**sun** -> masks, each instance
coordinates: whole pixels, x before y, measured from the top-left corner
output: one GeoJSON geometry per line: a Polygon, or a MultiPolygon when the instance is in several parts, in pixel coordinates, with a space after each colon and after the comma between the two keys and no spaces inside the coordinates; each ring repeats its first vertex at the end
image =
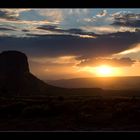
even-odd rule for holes
{"type": "Polygon", "coordinates": [[[98,76],[112,76],[116,75],[116,71],[113,67],[105,65],[101,65],[101,66],[96,67],[95,71],[98,76]]]}
{"type": "Polygon", "coordinates": [[[118,76],[122,75],[122,68],[117,67],[104,64],[102,65],[101,65],[94,67],[84,67],[79,70],[80,71],[84,71],[92,74],[97,77],[111,77],[118,76]]]}

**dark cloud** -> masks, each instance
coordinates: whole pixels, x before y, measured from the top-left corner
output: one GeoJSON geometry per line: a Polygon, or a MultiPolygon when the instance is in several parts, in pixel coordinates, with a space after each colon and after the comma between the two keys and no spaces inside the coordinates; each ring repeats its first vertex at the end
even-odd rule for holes
{"type": "Polygon", "coordinates": [[[135,60],[133,60],[128,57],[126,58],[119,58],[121,59],[113,58],[112,59],[110,58],[111,59],[105,58],[100,58],[88,59],[82,60],[80,64],[77,65],[79,66],[93,66],[93,67],[101,65],[106,64],[111,66],[120,67],[130,66],[135,63],[135,60]]]}
{"type": "Polygon", "coordinates": [[[74,34],[87,35],[96,36],[100,36],[92,32],[86,32],[81,29],[73,28],[71,29],[65,30],[66,32],[74,34]]]}
{"type": "Polygon", "coordinates": [[[16,31],[13,29],[2,27],[0,27],[0,31],[16,31]]]}
{"type": "Polygon", "coordinates": [[[135,44],[140,42],[140,32],[117,32],[119,33],[114,33],[110,34],[102,35],[96,38],[82,38],[78,36],[68,35],[46,35],[32,34],[28,34],[27,33],[28,37],[0,37],[0,50],[16,50],[25,52],[27,55],[31,56],[40,57],[44,56],[49,57],[54,57],[61,56],[74,55],[78,57],[87,58],[99,57],[103,57],[129,49],[131,46],[135,44]]]}
{"type": "MultiPolygon", "coordinates": [[[[37,29],[48,30],[54,31],[58,31],[62,29],[56,29],[58,27],[54,25],[43,25],[38,27],[37,28],[37,29]]],[[[62,31],[63,31],[64,30],[62,30],[62,31]]]]}
{"type": "Polygon", "coordinates": [[[18,29],[14,26],[10,25],[0,25],[0,31],[16,31],[18,29]]]}
{"type": "Polygon", "coordinates": [[[140,27],[140,20],[137,20],[133,21],[129,21],[123,22],[117,21],[111,25],[122,26],[135,27],[140,27]]]}
{"type": "Polygon", "coordinates": [[[135,32],[140,32],[140,29],[135,29],[135,32]]]}
{"type": "Polygon", "coordinates": [[[29,32],[29,30],[25,29],[21,30],[24,32],[29,32]]]}
{"type": "Polygon", "coordinates": [[[98,36],[100,36],[92,32],[86,32],[81,29],[75,28],[65,30],[67,29],[61,29],[56,26],[50,25],[43,25],[39,27],[36,28],[39,29],[46,30],[54,32],[65,33],[74,34],[85,35],[98,36]]]}
{"type": "Polygon", "coordinates": [[[114,18],[115,21],[114,22],[112,25],[120,26],[135,27],[140,27],[140,14],[129,13],[121,14],[122,13],[115,15],[114,18]]]}

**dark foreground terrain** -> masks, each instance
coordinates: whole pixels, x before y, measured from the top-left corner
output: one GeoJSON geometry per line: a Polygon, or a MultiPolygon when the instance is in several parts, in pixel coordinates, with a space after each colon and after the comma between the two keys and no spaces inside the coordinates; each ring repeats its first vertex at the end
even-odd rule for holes
{"type": "Polygon", "coordinates": [[[35,130],[40,131],[103,131],[121,131],[125,131],[129,130],[133,131],[140,130],[140,98],[132,96],[113,97],[99,96],[85,96],[79,95],[73,96],[63,96],[59,96],[31,97],[22,97],[4,98],[0,97],[0,130],[5,131],[14,131],[12,130],[21,131],[31,131],[35,130]]]}

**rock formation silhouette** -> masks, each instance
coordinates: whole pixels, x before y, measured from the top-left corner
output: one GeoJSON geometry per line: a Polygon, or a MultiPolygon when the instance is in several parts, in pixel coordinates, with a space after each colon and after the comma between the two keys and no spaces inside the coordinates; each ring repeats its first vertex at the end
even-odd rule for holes
{"type": "Polygon", "coordinates": [[[45,83],[34,76],[34,75],[30,73],[28,61],[27,57],[24,53],[16,51],[5,51],[0,54],[0,95],[7,96],[19,96],[34,95],[38,95],[45,94],[51,90],[57,88],[57,87],[52,86],[45,83]]]}
{"type": "Polygon", "coordinates": [[[0,56],[0,74],[9,78],[9,76],[16,77],[17,77],[18,74],[19,77],[24,75],[24,73],[29,73],[29,67],[26,55],[20,52],[14,51],[5,51],[1,53],[0,56]]]}

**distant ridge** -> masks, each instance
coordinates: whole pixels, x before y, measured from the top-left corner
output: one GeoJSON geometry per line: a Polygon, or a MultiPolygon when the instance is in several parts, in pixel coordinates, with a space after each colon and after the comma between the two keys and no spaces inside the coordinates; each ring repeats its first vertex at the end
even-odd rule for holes
{"type": "Polygon", "coordinates": [[[57,86],[61,87],[70,88],[98,88],[96,87],[104,89],[118,90],[131,89],[140,90],[140,76],[127,76],[129,77],[125,76],[127,77],[102,77],[86,78],[77,78],[69,79],[53,80],[46,80],[47,83],[57,86]]]}

